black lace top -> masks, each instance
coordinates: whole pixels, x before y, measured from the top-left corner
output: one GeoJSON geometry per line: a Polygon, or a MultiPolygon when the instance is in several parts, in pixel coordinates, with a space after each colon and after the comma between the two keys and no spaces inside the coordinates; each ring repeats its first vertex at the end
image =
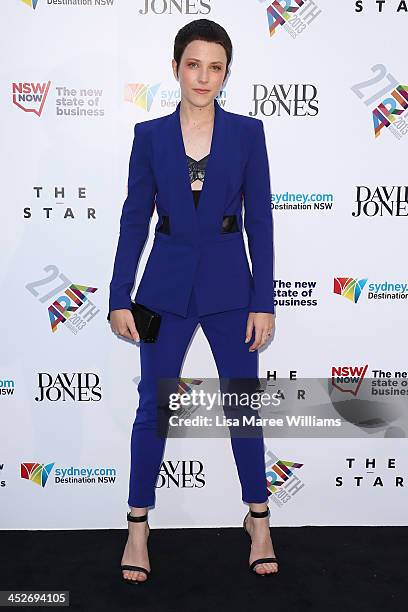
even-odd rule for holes
{"type": "MultiPolygon", "coordinates": [[[[196,180],[204,181],[205,171],[209,156],[209,154],[200,160],[196,160],[191,157],[187,155],[188,167],[189,173],[190,183],[192,183],[196,180]]],[[[197,207],[199,201],[201,190],[192,190],[193,195],[195,204],[195,207],[197,207]]]]}

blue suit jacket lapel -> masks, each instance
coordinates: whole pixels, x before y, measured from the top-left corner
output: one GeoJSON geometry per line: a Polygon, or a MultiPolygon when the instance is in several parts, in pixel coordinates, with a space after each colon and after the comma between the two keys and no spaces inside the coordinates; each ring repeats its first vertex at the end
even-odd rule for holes
{"type": "Polygon", "coordinates": [[[215,114],[210,153],[207,163],[204,181],[197,211],[195,208],[188,171],[188,166],[180,122],[180,101],[175,110],[170,116],[168,143],[173,153],[169,156],[169,170],[180,197],[179,201],[180,205],[174,213],[177,217],[180,213],[184,219],[183,226],[189,228],[193,237],[199,235],[198,219],[200,222],[201,231],[215,225],[220,228],[223,214],[223,204],[225,200],[225,191],[227,187],[227,165],[226,161],[228,149],[226,118],[226,112],[215,99],[214,102],[215,114]]]}

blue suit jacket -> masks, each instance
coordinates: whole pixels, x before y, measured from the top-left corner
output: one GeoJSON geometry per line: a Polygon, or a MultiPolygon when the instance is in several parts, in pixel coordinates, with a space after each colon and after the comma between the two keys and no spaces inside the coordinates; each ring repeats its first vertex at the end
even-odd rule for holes
{"type": "Polygon", "coordinates": [[[270,197],[270,175],[263,123],[258,119],[226,111],[214,100],[215,118],[210,152],[198,207],[194,205],[180,121],[180,101],[172,114],[136,123],[129,167],[128,194],[123,206],[120,222],[120,232],[110,288],[109,310],[131,308],[131,293],[141,252],[148,236],[150,220],[156,203],[159,219],[156,225],[153,245],[135,296],[136,301],[152,309],[157,308],[186,317],[191,290],[194,284],[199,315],[245,307],[254,312],[274,312],[274,278],[273,225],[270,197]],[[251,274],[243,238],[243,226],[247,235],[252,268],[251,274]],[[244,204],[244,225],[241,219],[244,204]]]}

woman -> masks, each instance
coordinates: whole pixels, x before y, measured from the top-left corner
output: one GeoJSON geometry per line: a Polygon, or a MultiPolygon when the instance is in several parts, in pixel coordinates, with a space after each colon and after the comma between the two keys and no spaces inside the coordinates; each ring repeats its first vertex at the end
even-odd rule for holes
{"type": "MultiPolygon", "coordinates": [[[[129,169],[128,196],[123,206],[119,238],[110,290],[109,308],[112,330],[120,336],[138,341],[139,337],[131,311],[131,292],[140,255],[148,234],[150,219],[155,201],[159,217],[153,246],[135,297],[136,301],[161,314],[161,325],[156,343],[141,343],[141,378],[138,388],[140,399],[131,439],[131,463],[128,504],[129,533],[121,564],[124,579],[132,584],[146,581],[150,573],[147,543],[149,532],[147,509],[155,503],[155,485],[162,461],[165,440],[157,436],[157,380],[161,377],[178,378],[188,344],[199,322],[211,346],[220,377],[258,377],[258,349],[264,345],[274,328],[273,271],[273,238],[268,158],[262,121],[226,111],[215,100],[226,79],[232,55],[231,41],[225,30],[213,21],[202,19],[187,24],[177,34],[174,47],[173,72],[180,84],[181,100],[172,114],[136,124],[129,169]],[[245,206],[244,226],[248,237],[252,268],[250,272],[243,242],[241,210],[243,198],[245,206]]],[[[278,569],[270,537],[267,500],[263,438],[230,438],[242,488],[242,500],[251,507],[244,520],[244,528],[251,538],[249,569],[260,576],[275,573],[278,569]]]]}

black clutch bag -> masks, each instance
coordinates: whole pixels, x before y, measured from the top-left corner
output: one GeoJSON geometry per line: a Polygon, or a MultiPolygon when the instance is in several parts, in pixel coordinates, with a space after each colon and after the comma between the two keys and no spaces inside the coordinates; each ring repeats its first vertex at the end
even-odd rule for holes
{"type": "MultiPolygon", "coordinates": [[[[156,342],[161,322],[161,315],[143,305],[131,300],[132,304],[131,310],[139,336],[141,341],[148,343],[156,342]]],[[[108,321],[110,321],[110,312],[107,317],[108,321]]]]}

